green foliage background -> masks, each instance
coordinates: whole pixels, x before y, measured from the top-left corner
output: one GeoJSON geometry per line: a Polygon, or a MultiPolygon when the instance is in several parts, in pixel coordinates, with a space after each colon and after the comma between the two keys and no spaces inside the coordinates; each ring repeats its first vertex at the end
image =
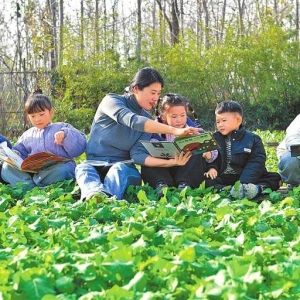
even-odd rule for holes
{"type": "Polygon", "coordinates": [[[90,131],[87,124],[91,124],[93,116],[102,98],[109,92],[122,93],[138,69],[149,65],[160,71],[165,80],[165,86],[162,92],[176,92],[186,96],[198,114],[201,121],[207,129],[214,129],[214,110],[216,103],[225,99],[232,99],[241,102],[245,111],[245,123],[249,129],[284,129],[299,112],[300,100],[300,88],[298,83],[300,78],[299,57],[299,42],[295,40],[292,32],[288,32],[272,24],[267,24],[249,36],[240,37],[228,32],[225,43],[215,45],[209,49],[201,48],[193,35],[187,35],[184,40],[174,46],[162,45],[157,42],[157,36],[154,32],[149,43],[152,47],[143,47],[142,60],[132,59],[123,61],[121,56],[111,50],[103,54],[86,59],[69,56],[67,64],[56,70],[52,77],[52,87],[57,109],[57,119],[67,121],[86,132],[90,131]]]}

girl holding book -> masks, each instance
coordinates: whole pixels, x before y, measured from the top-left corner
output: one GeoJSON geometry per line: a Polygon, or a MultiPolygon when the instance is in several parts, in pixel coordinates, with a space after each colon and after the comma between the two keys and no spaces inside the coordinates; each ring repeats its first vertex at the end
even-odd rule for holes
{"type": "Polygon", "coordinates": [[[190,159],[190,153],[183,153],[173,159],[167,160],[154,158],[150,156],[140,142],[140,140],[150,140],[152,133],[162,133],[180,136],[198,133],[199,129],[191,127],[180,128],[171,126],[154,121],[148,111],[154,107],[160,96],[164,83],[163,79],[160,73],[152,68],[146,67],[137,72],[125,94],[121,95],[110,93],[103,98],[98,108],[92,124],[91,130],[86,152],[88,160],[101,161],[114,164],[111,166],[96,167],[84,161],[76,167],[76,178],[81,191],[81,200],[94,198],[98,201],[107,200],[107,197],[113,196],[117,199],[122,199],[129,185],[141,185],[141,176],[135,165],[136,164],[151,166],[168,166],[183,165],[190,159]],[[135,164],[121,161],[133,159],[135,164]]]}
{"type": "Polygon", "coordinates": [[[28,173],[15,168],[4,162],[1,174],[3,179],[12,185],[14,185],[19,182],[23,183],[26,188],[30,189],[36,186],[43,187],[51,184],[55,182],[75,178],[75,163],[74,158],[80,155],[84,152],[86,145],[86,139],[84,134],[69,124],[61,122],[54,123],[50,122],[54,114],[54,109],[50,99],[39,90],[30,94],[25,104],[25,110],[28,117],[33,126],[22,134],[15,145],[13,146],[13,150],[16,152],[24,159],[29,156],[41,152],[49,152],[55,155],[69,159],[67,162],[61,162],[42,169],[36,173],[28,173]]]}
{"type": "MultiPolygon", "coordinates": [[[[158,195],[162,196],[162,188],[170,186],[180,188],[178,189],[183,189],[188,186],[192,188],[197,188],[204,179],[204,175],[206,168],[206,162],[212,162],[217,156],[217,150],[213,150],[200,155],[192,155],[187,162],[183,165],[164,167],[166,168],[142,166],[141,169],[141,173],[143,181],[156,189],[158,195]]],[[[168,93],[162,98],[161,103],[158,103],[156,111],[158,121],[177,128],[184,128],[189,126],[198,127],[201,126],[193,122],[188,117],[188,110],[195,114],[186,98],[177,94],[168,93]]],[[[171,134],[162,134],[160,135],[153,135],[152,140],[160,140],[173,141],[176,137],[171,134]]]]}

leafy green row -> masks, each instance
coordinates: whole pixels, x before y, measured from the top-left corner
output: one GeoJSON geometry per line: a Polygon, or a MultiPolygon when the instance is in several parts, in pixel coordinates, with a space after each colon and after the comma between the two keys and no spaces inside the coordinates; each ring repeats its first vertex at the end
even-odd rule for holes
{"type": "Polygon", "coordinates": [[[227,191],[217,194],[203,186],[193,190],[166,189],[164,197],[158,201],[152,189],[146,185],[138,188],[130,187],[127,197],[129,201],[114,201],[108,204],[97,203],[93,200],[78,205],[76,190],[73,182],[64,182],[42,190],[36,189],[23,194],[19,187],[1,186],[0,205],[0,299],[81,299],[280,299],[298,299],[300,295],[299,220],[299,207],[300,189],[294,189],[286,198],[276,191],[268,194],[260,204],[246,200],[231,201],[227,191]]]}

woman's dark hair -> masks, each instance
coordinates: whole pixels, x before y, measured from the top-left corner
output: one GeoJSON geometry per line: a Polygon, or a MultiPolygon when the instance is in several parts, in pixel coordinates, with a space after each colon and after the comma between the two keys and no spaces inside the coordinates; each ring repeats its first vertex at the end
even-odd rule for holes
{"type": "Polygon", "coordinates": [[[200,128],[201,126],[198,122],[197,114],[196,113],[188,101],[184,96],[178,94],[172,93],[168,93],[163,96],[163,97],[159,99],[155,108],[155,113],[159,121],[161,121],[161,114],[163,114],[165,110],[169,108],[169,107],[178,106],[184,106],[187,113],[191,113],[193,116],[194,121],[200,128]]]}
{"type": "Polygon", "coordinates": [[[149,67],[147,67],[138,71],[135,75],[129,86],[125,90],[125,92],[132,93],[134,87],[137,86],[139,90],[143,90],[146,87],[154,83],[161,83],[162,87],[164,86],[164,81],[160,73],[154,69],[149,67]]]}
{"type": "Polygon", "coordinates": [[[238,113],[242,118],[243,116],[243,109],[241,105],[237,102],[232,100],[225,100],[227,101],[223,101],[217,104],[215,111],[215,114],[220,114],[228,112],[234,113],[238,113]]]}
{"type": "Polygon", "coordinates": [[[47,110],[51,110],[53,107],[53,106],[49,97],[43,94],[41,89],[39,88],[35,90],[28,96],[28,97],[25,104],[25,110],[27,114],[31,114],[47,110]]]}

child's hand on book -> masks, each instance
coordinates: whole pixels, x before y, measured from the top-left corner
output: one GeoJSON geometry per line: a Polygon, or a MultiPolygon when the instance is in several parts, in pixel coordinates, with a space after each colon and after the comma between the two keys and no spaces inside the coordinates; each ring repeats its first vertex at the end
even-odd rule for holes
{"type": "Polygon", "coordinates": [[[205,159],[210,160],[212,157],[212,155],[211,151],[210,151],[203,153],[202,157],[205,159]]]}
{"type": "Polygon", "coordinates": [[[55,133],[54,136],[55,140],[54,141],[55,144],[62,145],[63,143],[64,137],[65,139],[65,135],[64,131],[59,131],[55,133]]]}
{"type": "Polygon", "coordinates": [[[169,160],[172,161],[173,161],[173,165],[176,166],[182,166],[186,164],[189,160],[192,155],[193,154],[189,151],[187,152],[183,152],[183,151],[178,155],[179,154],[175,154],[174,159],[169,160]]]}

